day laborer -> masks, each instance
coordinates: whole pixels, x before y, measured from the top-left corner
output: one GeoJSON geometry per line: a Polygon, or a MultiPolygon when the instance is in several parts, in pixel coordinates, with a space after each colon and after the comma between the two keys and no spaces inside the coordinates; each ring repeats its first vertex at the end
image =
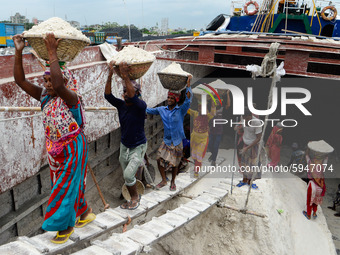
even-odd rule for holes
{"type": "Polygon", "coordinates": [[[324,166],[327,165],[328,158],[317,158],[311,159],[306,152],[306,159],[308,167],[308,176],[310,180],[307,187],[307,204],[306,202],[307,211],[302,212],[305,217],[310,220],[312,215],[315,220],[317,217],[317,206],[322,204],[323,198],[325,194],[326,190],[326,186],[323,171],[324,173],[324,166]],[[313,215],[311,214],[313,210],[313,215]]]}
{"type": "Polygon", "coordinates": [[[52,189],[46,211],[44,222],[42,228],[47,231],[58,231],[56,235],[51,241],[54,243],[65,243],[73,232],[73,226],[82,227],[94,220],[96,216],[92,213],[92,209],[88,207],[87,203],[84,196],[86,183],[86,177],[88,154],[88,147],[86,138],[84,134],[85,119],[84,118],[84,109],[81,101],[81,97],[77,94],[78,85],[72,74],[63,63],[58,61],[56,50],[60,39],[56,40],[53,33],[48,33],[44,39],[49,56],[49,60],[50,69],[45,71],[43,77],[45,82],[43,88],[28,81],[25,77],[22,62],[22,51],[25,45],[24,40],[20,34],[13,37],[14,44],[16,49],[15,54],[14,75],[15,81],[25,92],[37,100],[41,102],[41,107],[43,114],[43,121],[46,139],[46,146],[50,168],[52,189]],[[79,220],[75,223],[77,216],[80,216],[79,220]]]}
{"type": "Polygon", "coordinates": [[[223,125],[216,125],[214,128],[213,123],[214,119],[223,119],[223,110],[228,110],[230,106],[230,90],[227,90],[226,97],[227,95],[227,101],[225,106],[223,107],[219,104],[216,109],[216,114],[214,118],[211,121],[209,137],[209,143],[208,147],[211,152],[211,156],[209,157],[209,161],[211,161],[211,165],[214,166],[216,165],[216,160],[221,140],[222,140],[223,132],[223,125]]]}
{"type": "Polygon", "coordinates": [[[268,155],[271,160],[271,161],[269,164],[269,166],[273,167],[277,166],[280,160],[280,156],[282,141],[283,140],[282,135],[283,125],[282,127],[281,123],[277,123],[277,125],[273,127],[272,131],[267,141],[266,145],[268,149],[268,155]]]}
{"type": "Polygon", "coordinates": [[[155,188],[159,189],[163,187],[167,184],[165,169],[169,167],[172,168],[172,178],[170,188],[171,192],[176,190],[175,179],[178,171],[178,167],[180,163],[183,153],[183,146],[182,141],[185,137],[183,125],[184,118],[190,106],[192,95],[190,84],[192,76],[190,75],[187,82],[186,95],[184,103],[180,106],[177,104],[180,98],[180,94],[175,93],[168,91],[168,105],[154,108],[147,108],[146,112],[149,114],[160,115],[163,123],[164,129],[164,135],[162,143],[159,148],[157,154],[157,160],[158,168],[161,174],[162,180],[155,188]]]}
{"type": "Polygon", "coordinates": [[[143,162],[147,147],[147,142],[144,131],[146,103],[140,99],[141,93],[141,89],[140,84],[130,80],[128,77],[128,73],[130,68],[126,63],[121,63],[119,66],[119,71],[124,82],[123,95],[124,100],[119,99],[114,96],[111,91],[112,76],[114,72],[114,62],[110,62],[109,67],[109,73],[105,88],[105,99],[112,105],[117,108],[121,127],[121,139],[119,160],[123,171],[123,175],[125,183],[132,200],[124,202],[120,207],[124,209],[134,210],[140,205],[140,196],[138,195],[135,175],[139,167],[143,162]]]}
{"type": "Polygon", "coordinates": [[[305,160],[305,151],[299,149],[299,147],[298,143],[294,142],[295,143],[292,143],[291,147],[293,151],[291,155],[290,160],[287,164],[287,166],[289,166],[293,164],[301,164],[305,165],[306,161],[305,160]]]}
{"type": "MultiPolygon", "coordinates": [[[[241,157],[241,171],[243,175],[243,180],[239,182],[236,186],[241,187],[247,184],[249,185],[254,171],[258,171],[257,172],[255,179],[261,178],[261,173],[259,167],[257,167],[261,164],[256,165],[256,161],[259,148],[259,141],[261,140],[262,132],[261,122],[258,118],[254,117],[248,108],[246,108],[243,116],[244,124],[246,125],[242,125],[243,131],[243,135],[242,137],[244,145],[241,151],[242,156],[241,157]],[[253,168],[257,168],[256,170],[253,168]]],[[[258,187],[254,182],[251,188],[257,189],[258,187]]]]}
{"type": "MultiPolygon", "coordinates": [[[[243,138],[243,134],[244,132],[242,124],[238,125],[236,125],[234,129],[236,132],[237,136],[237,140],[236,151],[238,163],[241,168],[241,165],[242,153],[241,153],[244,146],[243,138]]],[[[259,115],[252,113],[252,116],[258,119],[259,119],[259,115]]],[[[253,107],[256,108],[256,103],[253,103],[253,107]]]]}
{"type": "Polygon", "coordinates": [[[194,161],[194,177],[198,177],[201,165],[207,149],[209,141],[209,121],[215,116],[216,112],[216,107],[214,103],[211,103],[211,110],[205,115],[201,115],[201,105],[202,104],[198,103],[198,110],[189,109],[188,112],[193,119],[193,130],[191,134],[190,140],[191,152],[191,157],[194,161]]]}

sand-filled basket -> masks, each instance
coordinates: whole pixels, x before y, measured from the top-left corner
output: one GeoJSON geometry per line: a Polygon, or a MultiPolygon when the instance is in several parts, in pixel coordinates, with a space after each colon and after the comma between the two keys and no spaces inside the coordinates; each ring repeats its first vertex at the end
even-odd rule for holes
{"type": "MultiPolygon", "coordinates": [[[[136,181],[137,193],[140,195],[144,194],[145,188],[143,183],[139,180],[136,181]]],[[[127,200],[131,200],[131,197],[129,192],[125,184],[122,187],[122,193],[123,197],[127,200]]]]}
{"type": "Polygon", "coordinates": [[[308,143],[309,155],[311,159],[315,159],[320,160],[325,158],[331,153],[334,151],[334,148],[327,143],[323,140],[319,140],[321,141],[312,141],[308,143]]]}
{"type": "Polygon", "coordinates": [[[179,91],[183,89],[186,85],[188,80],[188,76],[176,74],[172,74],[159,72],[158,75],[161,83],[164,88],[175,91],[179,91]]]}
{"type": "Polygon", "coordinates": [[[35,51],[39,57],[47,61],[49,60],[49,55],[45,44],[44,37],[49,33],[53,33],[55,38],[60,40],[58,44],[57,51],[58,60],[65,62],[70,62],[81,52],[83,48],[91,43],[90,39],[85,36],[81,31],[72,26],[66,21],[57,17],[53,17],[39,24],[34,26],[30,30],[23,32],[23,38],[25,38],[35,51]]]}
{"type": "MultiPolygon", "coordinates": [[[[57,54],[59,61],[69,62],[73,60],[82,50],[85,46],[89,45],[88,41],[78,40],[79,39],[63,38],[55,38],[57,39],[61,39],[59,42],[57,50],[57,54]]],[[[47,49],[42,35],[38,36],[30,36],[24,37],[36,52],[40,58],[41,58],[47,61],[49,60],[49,57],[47,49]]]]}
{"type": "MultiPolygon", "coordinates": [[[[128,64],[130,65],[129,73],[128,71],[128,76],[130,80],[134,80],[138,79],[144,75],[149,69],[153,62],[152,60],[151,62],[137,63],[128,64]]],[[[121,77],[121,76],[118,65],[117,67],[116,65],[116,72],[119,77],[121,77]]]]}

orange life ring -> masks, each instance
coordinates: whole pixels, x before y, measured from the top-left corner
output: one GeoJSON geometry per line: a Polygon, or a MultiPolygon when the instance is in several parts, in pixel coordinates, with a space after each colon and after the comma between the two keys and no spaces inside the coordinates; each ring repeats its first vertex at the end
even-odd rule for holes
{"type": "Polygon", "coordinates": [[[259,10],[259,6],[257,2],[255,1],[251,1],[247,2],[244,6],[244,12],[247,14],[245,15],[251,16],[256,15],[259,10]],[[248,7],[251,5],[254,5],[255,9],[252,11],[248,11],[248,7]]]}
{"type": "Polygon", "coordinates": [[[334,20],[337,16],[337,8],[336,10],[335,6],[326,6],[328,7],[324,7],[321,12],[321,16],[325,21],[329,21],[334,20]],[[327,10],[331,10],[333,11],[333,15],[329,16],[326,16],[325,13],[327,10]]]}

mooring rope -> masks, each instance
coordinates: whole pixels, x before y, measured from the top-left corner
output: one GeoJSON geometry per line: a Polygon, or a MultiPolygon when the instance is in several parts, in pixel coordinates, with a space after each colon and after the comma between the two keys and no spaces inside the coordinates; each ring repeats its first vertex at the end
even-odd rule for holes
{"type": "MultiPolygon", "coordinates": [[[[168,52],[176,53],[184,50],[191,45],[189,45],[189,44],[184,47],[178,50],[166,50],[161,47],[160,47],[157,45],[155,45],[156,47],[163,51],[168,52]]],[[[191,41],[191,42],[195,41],[197,37],[194,37],[191,41]]]]}

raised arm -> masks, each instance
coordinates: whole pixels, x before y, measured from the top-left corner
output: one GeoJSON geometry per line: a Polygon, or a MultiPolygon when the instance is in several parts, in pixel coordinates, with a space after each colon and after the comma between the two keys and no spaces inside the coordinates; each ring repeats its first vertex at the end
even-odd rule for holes
{"type": "Polygon", "coordinates": [[[230,108],[230,103],[231,105],[230,100],[230,91],[228,88],[227,93],[227,103],[225,107],[226,110],[230,108]]]}
{"type": "Polygon", "coordinates": [[[184,102],[180,107],[181,112],[182,114],[186,114],[190,107],[190,105],[192,98],[192,93],[190,84],[192,77],[190,74],[188,77],[186,92],[186,96],[187,95],[184,102]]]}
{"type": "Polygon", "coordinates": [[[40,99],[42,91],[42,87],[35,85],[27,80],[26,80],[23,68],[22,61],[22,51],[25,45],[24,40],[21,35],[15,35],[13,38],[14,43],[15,47],[15,52],[14,73],[14,78],[16,83],[28,94],[37,100],[40,101],[40,99]]]}
{"type": "Polygon", "coordinates": [[[126,88],[127,95],[129,98],[133,98],[135,95],[135,90],[128,76],[128,73],[130,69],[130,66],[125,62],[124,62],[119,65],[119,70],[122,78],[125,84],[126,88]]]}
{"type": "Polygon", "coordinates": [[[65,82],[63,78],[59,64],[59,61],[57,55],[57,50],[58,44],[61,39],[56,40],[56,39],[53,33],[47,33],[44,39],[46,47],[48,52],[50,63],[50,68],[52,85],[53,89],[57,94],[60,97],[68,104],[71,105],[76,105],[78,101],[78,97],[76,93],[65,86],[65,82]]]}
{"type": "Polygon", "coordinates": [[[114,71],[114,66],[115,62],[113,61],[111,62],[110,62],[108,66],[109,66],[109,72],[108,77],[106,82],[105,91],[105,95],[109,95],[112,94],[111,86],[112,82],[112,78],[114,71]]]}

